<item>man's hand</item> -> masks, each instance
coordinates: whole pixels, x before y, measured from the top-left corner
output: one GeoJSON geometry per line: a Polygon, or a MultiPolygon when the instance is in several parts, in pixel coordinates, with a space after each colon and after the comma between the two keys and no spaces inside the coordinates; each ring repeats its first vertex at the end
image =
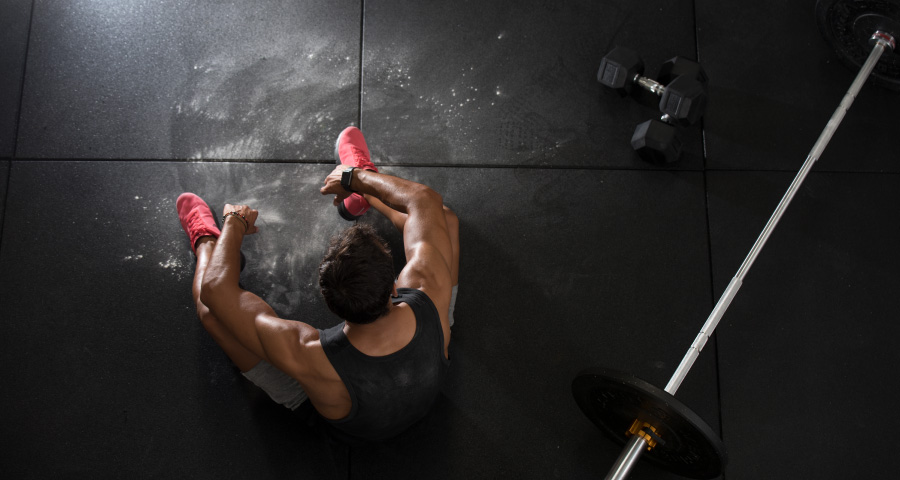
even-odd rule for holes
{"type": "Polygon", "coordinates": [[[341,181],[342,172],[348,167],[341,164],[333,170],[326,178],[324,181],[324,185],[320,190],[321,195],[336,195],[332,205],[336,206],[341,202],[352,194],[352,193],[343,188],[341,181]]]}
{"type": "MultiPolygon", "coordinates": [[[[227,215],[232,212],[235,212],[242,216],[232,221],[240,223],[246,228],[243,229],[239,229],[245,236],[259,232],[259,228],[254,224],[258,217],[258,211],[253,209],[246,205],[237,205],[225,204],[223,211],[223,215],[227,215]]],[[[228,221],[230,217],[228,217],[224,220],[228,221]]]]}

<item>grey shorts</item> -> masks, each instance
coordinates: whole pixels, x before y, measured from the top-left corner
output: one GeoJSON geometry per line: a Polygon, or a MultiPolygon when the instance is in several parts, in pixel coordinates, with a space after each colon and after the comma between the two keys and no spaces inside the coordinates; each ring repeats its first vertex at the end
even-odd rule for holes
{"type": "Polygon", "coordinates": [[[451,300],[448,314],[449,320],[449,325],[451,328],[454,324],[454,315],[455,305],[457,298],[458,288],[458,284],[452,287],[451,296],[451,300]]]}
{"type": "Polygon", "coordinates": [[[266,392],[271,399],[289,409],[294,410],[300,406],[308,397],[305,391],[297,381],[262,359],[258,364],[248,371],[243,373],[244,377],[266,392]]]}

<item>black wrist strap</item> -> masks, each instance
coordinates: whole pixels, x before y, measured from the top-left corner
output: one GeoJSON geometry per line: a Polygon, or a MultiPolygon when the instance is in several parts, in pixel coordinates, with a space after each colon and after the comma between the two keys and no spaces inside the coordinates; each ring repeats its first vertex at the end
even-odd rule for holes
{"type": "Polygon", "coordinates": [[[342,172],[341,181],[341,185],[346,191],[353,192],[351,185],[352,181],[353,173],[356,167],[349,167],[342,172]]]}

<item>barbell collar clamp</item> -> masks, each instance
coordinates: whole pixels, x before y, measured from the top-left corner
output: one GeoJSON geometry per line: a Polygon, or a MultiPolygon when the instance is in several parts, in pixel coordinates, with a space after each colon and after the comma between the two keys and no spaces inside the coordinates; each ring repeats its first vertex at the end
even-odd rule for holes
{"type": "Polygon", "coordinates": [[[870,44],[874,45],[875,44],[880,44],[889,49],[893,51],[896,47],[896,42],[894,37],[890,33],[884,32],[879,30],[874,33],[870,39],[870,44]]]}
{"type": "Polygon", "coordinates": [[[636,419],[626,433],[629,436],[636,435],[642,437],[647,444],[646,450],[650,451],[659,444],[665,445],[665,441],[656,433],[656,428],[649,424],[640,420],[636,419]]]}

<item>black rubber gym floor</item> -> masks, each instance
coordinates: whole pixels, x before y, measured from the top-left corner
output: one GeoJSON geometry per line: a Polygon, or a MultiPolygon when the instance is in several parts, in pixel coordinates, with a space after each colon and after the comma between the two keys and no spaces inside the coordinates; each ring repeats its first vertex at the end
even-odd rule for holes
{"type": "MultiPolygon", "coordinates": [[[[0,476],[7,478],[602,478],[621,451],[583,416],[572,398],[571,380],[583,369],[600,365],[630,372],[664,387],[853,79],[815,28],[814,1],[522,1],[470,2],[279,0],[223,2],[0,1],[0,384],[0,476]],[[284,316],[324,327],[337,323],[317,293],[315,269],[330,236],[348,225],[317,189],[331,168],[334,137],[351,122],[360,125],[382,170],[426,183],[439,191],[461,219],[462,256],[450,379],[429,417],[390,442],[351,445],[330,438],[320,424],[276,405],[242,378],[199,325],[190,300],[193,258],[173,207],[178,193],[193,190],[219,212],[224,202],[246,202],[260,210],[261,234],[248,238],[243,282],[284,316]],[[707,118],[685,131],[685,158],[665,169],[642,162],[628,144],[635,124],[656,116],[654,110],[603,91],[594,78],[602,55],[618,44],[640,51],[652,76],[660,63],[676,54],[700,59],[711,80],[707,118]]],[[[729,451],[728,479],[878,478],[894,468],[891,433],[900,429],[891,409],[900,392],[896,376],[900,278],[900,166],[896,122],[899,94],[867,84],[775,232],[677,396],[720,433],[729,451]]],[[[681,478],[641,463],[631,479],[681,478]]],[[[399,237],[373,212],[365,216],[398,247],[399,237]]]]}

